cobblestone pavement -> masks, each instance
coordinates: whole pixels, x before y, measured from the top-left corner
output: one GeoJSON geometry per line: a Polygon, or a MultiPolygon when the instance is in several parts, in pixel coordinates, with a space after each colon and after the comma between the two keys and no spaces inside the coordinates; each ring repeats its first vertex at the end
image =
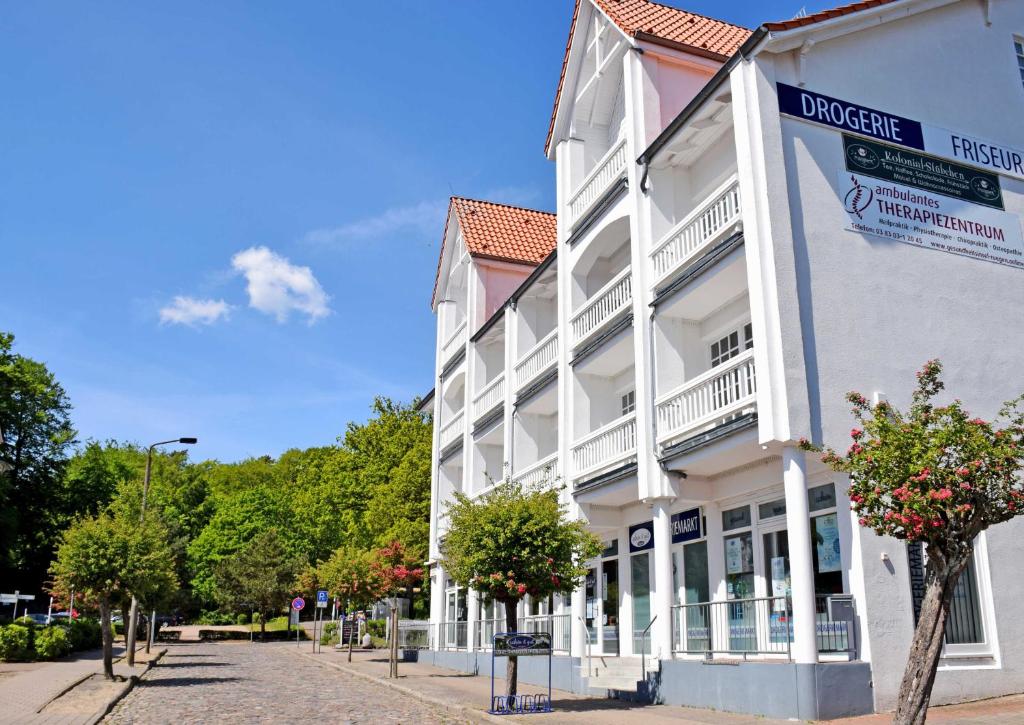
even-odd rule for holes
{"type": "Polygon", "coordinates": [[[463,719],[391,689],[347,674],[295,654],[295,645],[280,643],[256,644],[222,642],[170,645],[166,656],[112,711],[103,722],[144,724],[239,723],[302,722],[315,718],[322,723],[462,723],[463,719]]]}

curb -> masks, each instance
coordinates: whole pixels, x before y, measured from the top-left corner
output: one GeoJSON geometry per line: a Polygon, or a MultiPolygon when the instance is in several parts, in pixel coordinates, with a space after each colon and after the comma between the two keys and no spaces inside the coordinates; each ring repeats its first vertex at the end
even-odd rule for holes
{"type": "MultiPolygon", "coordinates": [[[[82,683],[97,673],[96,671],[90,671],[72,682],[51,697],[36,710],[34,714],[39,714],[53,702],[69,692],[82,683]]],[[[111,660],[113,665],[123,660],[127,655],[123,653],[111,660]]],[[[143,647],[139,646],[136,650],[137,653],[143,647]]]]}
{"type": "Polygon", "coordinates": [[[104,719],[106,716],[134,687],[167,652],[166,648],[157,652],[156,656],[149,660],[145,668],[141,674],[137,675],[132,675],[127,678],[122,687],[107,704],[99,709],[86,721],[86,725],[94,725],[104,719]]]}
{"type": "Polygon", "coordinates": [[[103,707],[93,715],[90,719],[86,721],[86,725],[94,725],[99,722],[115,707],[117,703],[127,695],[133,688],[152,668],[169,651],[165,648],[157,652],[156,656],[149,660],[143,672],[139,675],[133,675],[129,676],[120,691],[103,707]]]}
{"type": "Polygon", "coordinates": [[[436,698],[413,689],[393,682],[388,678],[382,678],[347,667],[338,663],[322,660],[310,654],[298,652],[296,654],[319,664],[331,667],[364,680],[385,686],[419,700],[439,707],[446,711],[457,711],[479,722],[506,723],[510,721],[506,718],[500,718],[468,706],[436,698]]]}

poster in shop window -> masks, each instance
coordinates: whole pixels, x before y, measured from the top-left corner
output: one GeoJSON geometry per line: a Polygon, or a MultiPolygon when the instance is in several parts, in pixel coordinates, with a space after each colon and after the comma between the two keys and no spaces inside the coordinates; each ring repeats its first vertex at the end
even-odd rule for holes
{"type": "Polygon", "coordinates": [[[816,537],[816,547],[818,562],[818,572],[822,573],[839,571],[841,567],[840,545],[836,514],[830,514],[814,518],[816,537]]]}
{"type": "Polygon", "coordinates": [[[725,542],[726,548],[726,569],[728,574],[738,574],[750,572],[753,568],[753,553],[746,537],[742,537],[727,538],[725,542]]]}

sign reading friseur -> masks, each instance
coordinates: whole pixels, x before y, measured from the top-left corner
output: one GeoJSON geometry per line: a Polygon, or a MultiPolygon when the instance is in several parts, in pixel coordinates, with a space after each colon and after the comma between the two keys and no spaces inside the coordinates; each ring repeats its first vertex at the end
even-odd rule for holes
{"type": "Polygon", "coordinates": [[[970,201],[848,171],[839,171],[839,196],[849,217],[850,230],[897,242],[1024,269],[1024,240],[1019,219],[1016,215],[970,201]]]}
{"type": "Polygon", "coordinates": [[[507,633],[509,634],[494,634],[493,651],[494,656],[523,656],[550,655],[552,651],[551,638],[550,633],[507,633]]]}
{"type": "Polygon", "coordinates": [[[1000,144],[924,123],[888,112],[863,106],[847,101],[782,83],[777,83],[779,109],[782,114],[814,123],[928,152],[1007,176],[1024,179],[1024,151],[1000,144]]]}

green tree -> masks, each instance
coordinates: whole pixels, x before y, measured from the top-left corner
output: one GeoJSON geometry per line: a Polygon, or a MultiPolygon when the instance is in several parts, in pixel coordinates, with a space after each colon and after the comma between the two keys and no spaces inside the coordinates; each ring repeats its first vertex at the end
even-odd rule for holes
{"type": "MultiPolygon", "coordinates": [[[[352,547],[342,547],[333,552],[327,561],[321,563],[318,568],[319,579],[332,595],[337,596],[345,605],[345,610],[349,612],[365,610],[385,595],[380,582],[375,575],[374,564],[375,558],[374,553],[352,547]]],[[[349,644],[348,661],[351,661],[353,640],[350,635],[349,644]]]]}
{"type": "Polygon", "coordinates": [[[260,614],[261,640],[265,635],[265,625],[268,615],[280,610],[285,604],[303,567],[302,560],[291,553],[275,527],[258,534],[234,554],[219,561],[214,570],[216,600],[226,608],[231,609],[246,605],[260,614]]]}
{"type": "MultiPolygon", "coordinates": [[[[528,594],[537,598],[545,598],[554,593],[568,594],[575,590],[586,573],[585,561],[601,552],[600,541],[586,529],[582,520],[569,521],[559,498],[559,489],[525,487],[510,480],[476,500],[457,492],[454,501],[448,505],[449,528],[441,547],[443,565],[450,576],[462,586],[468,586],[482,593],[486,601],[493,600],[504,604],[507,630],[514,633],[517,627],[516,609],[519,601],[528,594]]],[[[507,695],[512,699],[517,693],[517,657],[509,657],[507,664],[507,695]]]]}
{"type": "Polygon", "coordinates": [[[69,416],[71,405],[64,390],[44,364],[13,352],[14,335],[0,332],[0,580],[24,590],[40,588],[63,523],[57,492],[61,475],[75,437],[69,416]]]}
{"type": "MultiPolygon", "coordinates": [[[[191,586],[196,596],[203,602],[212,603],[216,601],[214,571],[218,563],[239,551],[259,533],[274,528],[280,532],[293,531],[289,492],[269,482],[228,495],[214,497],[212,504],[215,509],[209,521],[199,534],[187,546],[188,567],[192,575],[191,586]]],[[[281,537],[290,555],[297,555],[300,551],[296,543],[282,534],[281,537]]]]}
{"type": "MultiPolygon", "coordinates": [[[[936,407],[933,399],[944,389],[939,361],[929,361],[919,373],[909,412],[902,412],[884,401],[872,407],[860,393],[847,394],[858,424],[850,433],[853,442],[844,454],[825,448],[822,460],[836,470],[849,473],[851,508],[859,515],[859,524],[881,534],[924,546],[927,557],[924,596],[900,690],[894,722],[903,725],[924,723],[945,633],[947,618],[956,583],[971,559],[976,536],[989,527],[1012,518],[1024,511],[1021,471],[1024,466],[1024,396],[1005,404],[994,422],[971,416],[959,400],[936,407]]],[[[822,450],[804,440],[805,449],[822,450]]]]}
{"type": "Polygon", "coordinates": [[[79,520],[65,532],[50,571],[58,588],[65,591],[73,589],[98,601],[101,619],[104,673],[107,679],[113,679],[112,651],[111,604],[133,594],[145,601],[152,601],[177,586],[172,552],[167,541],[167,532],[159,520],[148,521],[144,529],[134,522],[105,512],[95,517],[79,520]]]}

